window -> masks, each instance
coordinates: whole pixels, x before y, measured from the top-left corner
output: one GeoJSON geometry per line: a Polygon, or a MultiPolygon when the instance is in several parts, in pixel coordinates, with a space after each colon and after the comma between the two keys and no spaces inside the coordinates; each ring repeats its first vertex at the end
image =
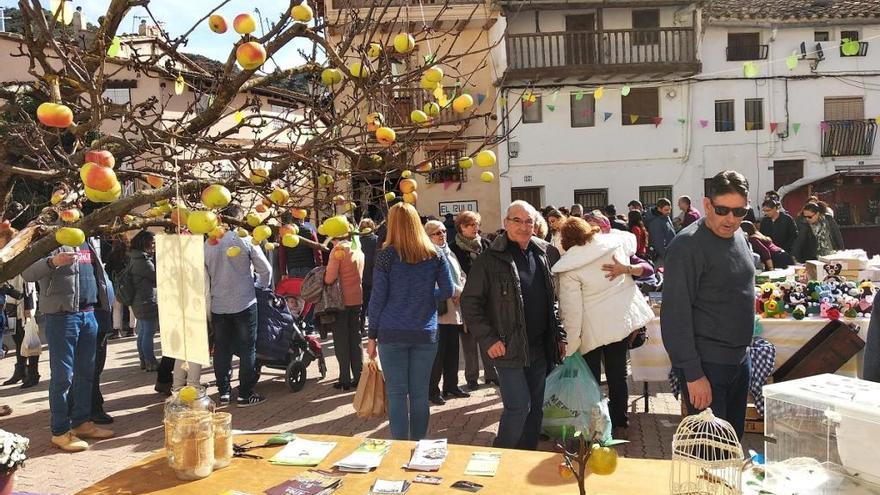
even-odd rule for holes
{"type": "Polygon", "coordinates": [[[774,182],[774,190],[778,190],[783,186],[794,182],[804,176],[804,160],[778,160],[774,162],[773,168],[774,182]]]}
{"type": "Polygon", "coordinates": [[[273,127],[276,129],[280,129],[288,125],[285,121],[292,121],[294,116],[293,108],[283,105],[270,102],[270,112],[275,118],[272,119],[273,127]]]}
{"type": "Polygon", "coordinates": [[[850,120],[864,120],[864,103],[862,97],[826,97],[824,100],[824,119],[827,121],[850,120]]]}
{"type": "Polygon", "coordinates": [[[859,31],[849,30],[841,30],[840,35],[841,43],[844,40],[858,41],[860,39],[860,35],[859,31]]]}
{"type": "Polygon", "coordinates": [[[440,149],[442,150],[427,151],[428,158],[431,162],[433,166],[426,179],[427,183],[463,182],[467,182],[467,172],[458,166],[458,161],[464,154],[463,149],[440,149]]]}
{"type": "Polygon", "coordinates": [[[539,95],[532,95],[536,97],[534,102],[523,100],[521,101],[522,115],[522,123],[542,123],[542,97],[539,95]]]}
{"type": "Polygon", "coordinates": [[[538,186],[539,187],[511,187],[511,201],[522,200],[527,202],[537,209],[541,208],[542,204],[541,197],[541,191],[542,187],[538,186]]]}
{"type": "Polygon", "coordinates": [[[576,93],[571,93],[570,98],[570,115],[571,127],[591,127],[595,125],[595,100],[592,93],[588,94],[581,92],[576,93]]]}
{"type": "Polygon", "coordinates": [[[760,33],[756,32],[750,33],[728,33],[727,61],[738,61],[759,60],[766,59],[768,55],[768,46],[760,44],[760,33]]]}
{"type": "Polygon", "coordinates": [[[734,100],[715,100],[715,132],[727,132],[734,131],[735,129],[734,100]]]}
{"type": "Polygon", "coordinates": [[[102,93],[102,97],[107,100],[115,104],[123,105],[127,105],[131,103],[131,94],[129,88],[108,88],[102,93]]]}
{"type": "Polygon", "coordinates": [[[830,32],[828,31],[818,31],[814,32],[814,41],[819,42],[826,42],[831,40],[830,32]]]}
{"type": "Polygon", "coordinates": [[[745,99],[745,128],[747,131],[756,130],[761,130],[764,128],[763,109],[763,99],[757,98],[759,99],[745,99]]]}
{"type": "Polygon", "coordinates": [[[586,189],[582,190],[574,190],[574,203],[582,205],[585,213],[595,209],[600,209],[605,207],[608,203],[608,189],[586,189]]]}
{"type": "Polygon", "coordinates": [[[858,51],[854,53],[844,53],[844,43],[847,41],[860,41],[860,35],[859,31],[851,30],[842,30],[840,33],[840,54],[842,57],[865,56],[867,52],[867,43],[859,43],[858,51]]]}
{"type": "Polygon", "coordinates": [[[659,186],[641,186],[639,189],[639,200],[646,209],[655,206],[660,197],[670,199],[673,197],[672,185],[661,185],[659,186]]]}
{"type": "Polygon", "coordinates": [[[632,10],[632,27],[636,30],[635,37],[633,41],[633,45],[646,45],[659,43],[659,31],[656,29],[660,27],[660,13],[659,9],[652,9],[648,10],[632,10]],[[646,30],[646,32],[637,32],[641,29],[646,30]]]}
{"type": "Polygon", "coordinates": [[[633,88],[627,97],[622,97],[622,104],[621,109],[622,117],[622,125],[640,125],[649,124],[653,125],[653,119],[660,116],[659,105],[659,88],[633,88]]]}
{"type": "Polygon", "coordinates": [[[200,113],[206,111],[213,101],[213,95],[205,94],[196,94],[195,108],[196,112],[200,113]]]}

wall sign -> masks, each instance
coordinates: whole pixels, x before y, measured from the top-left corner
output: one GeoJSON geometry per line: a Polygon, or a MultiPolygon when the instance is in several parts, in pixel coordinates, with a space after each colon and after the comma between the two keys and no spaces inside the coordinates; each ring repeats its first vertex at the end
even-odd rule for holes
{"type": "Polygon", "coordinates": [[[478,202],[475,200],[466,200],[462,201],[439,202],[439,215],[444,217],[447,213],[455,215],[464,211],[469,211],[478,212],[478,202]]]}

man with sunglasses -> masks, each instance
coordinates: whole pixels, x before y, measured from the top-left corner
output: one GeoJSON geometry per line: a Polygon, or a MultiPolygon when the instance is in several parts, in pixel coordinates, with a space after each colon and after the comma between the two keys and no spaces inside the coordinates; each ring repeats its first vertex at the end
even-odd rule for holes
{"type": "Polygon", "coordinates": [[[680,382],[689,414],[711,407],[715,415],[731,422],[739,437],[743,437],[750,370],[750,364],[747,348],[751,342],[754,325],[754,266],[748,241],[739,231],[741,222],[748,212],[748,180],[736,171],[724,171],[709,179],[708,196],[702,200],[706,216],[681,231],[667,248],[661,327],[663,342],[680,382]]]}

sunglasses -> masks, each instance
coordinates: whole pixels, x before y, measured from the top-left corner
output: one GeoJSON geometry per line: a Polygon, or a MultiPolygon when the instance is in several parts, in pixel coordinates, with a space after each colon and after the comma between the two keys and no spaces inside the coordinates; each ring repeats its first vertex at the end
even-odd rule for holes
{"type": "Polygon", "coordinates": [[[712,204],[715,213],[720,216],[726,216],[732,212],[735,217],[741,218],[747,215],[749,209],[745,207],[738,207],[734,208],[712,204]]]}
{"type": "Polygon", "coordinates": [[[809,215],[803,214],[804,218],[809,220],[810,219],[814,218],[817,215],[809,215]]]}

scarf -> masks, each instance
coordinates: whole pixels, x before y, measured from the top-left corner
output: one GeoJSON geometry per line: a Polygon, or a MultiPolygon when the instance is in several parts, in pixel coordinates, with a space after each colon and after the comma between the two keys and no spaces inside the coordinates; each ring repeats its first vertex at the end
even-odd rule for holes
{"type": "Polygon", "coordinates": [[[821,218],[817,224],[810,225],[817,240],[817,255],[822,256],[829,255],[834,251],[831,240],[830,231],[825,219],[821,218]]]}
{"type": "Polygon", "coordinates": [[[479,235],[478,235],[473,239],[464,238],[461,233],[457,233],[455,239],[456,245],[469,254],[469,255],[472,260],[476,260],[482,251],[481,239],[479,235]]]}
{"type": "Polygon", "coordinates": [[[436,246],[446,259],[452,276],[454,286],[459,286],[461,283],[461,269],[454,254],[450,250],[448,243],[446,243],[441,246],[436,246]]]}

